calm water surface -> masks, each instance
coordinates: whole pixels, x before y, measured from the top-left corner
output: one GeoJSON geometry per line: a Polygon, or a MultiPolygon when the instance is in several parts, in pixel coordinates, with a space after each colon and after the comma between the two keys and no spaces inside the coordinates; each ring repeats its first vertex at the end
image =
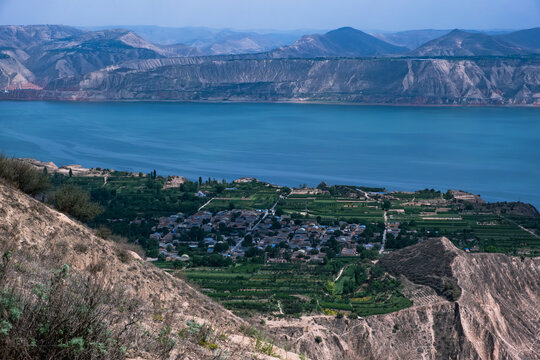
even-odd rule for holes
{"type": "Polygon", "coordinates": [[[98,167],[147,172],[155,168],[161,175],[174,174],[195,178],[199,176],[232,179],[242,176],[253,176],[262,180],[283,185],[316,185],[320,182],[386,187],[390,190],[414,190],[428,187],[443,190],[456,188],[480,194],[487,200],[520,200],[540,206],[540,108],[408,107],[342,106],[337,105],[136,103],[0,102],[0,152],[21,157],[31,157],[63,165],[75,163],[88,167],[98,167]]]}

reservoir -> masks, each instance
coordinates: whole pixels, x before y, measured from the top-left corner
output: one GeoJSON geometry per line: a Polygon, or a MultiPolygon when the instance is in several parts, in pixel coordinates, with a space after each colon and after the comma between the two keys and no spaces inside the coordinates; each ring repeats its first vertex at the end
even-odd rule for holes
{"type": "Polygon", "coordinates": [[[156,169],[159,175],[181,175],[195,180],[200,176],[231,180],[245,175],[280,185],[297,186],[301,184],[315,186],[322,181],[332,184],[344,184],[385,187],[389,190],[459,189],[479,194],[488,201],[524,201],[540,207],[540,108],[514,107],[433,107],[359,106],[307,104],[195,103],[157,103],[147,102],[111,103],[27,102],[0,102],[0,151],[9,156],[28,157],[54,162],[58,165],[79,164],[85,167],[97,167],[146,172],[156,169]]]}

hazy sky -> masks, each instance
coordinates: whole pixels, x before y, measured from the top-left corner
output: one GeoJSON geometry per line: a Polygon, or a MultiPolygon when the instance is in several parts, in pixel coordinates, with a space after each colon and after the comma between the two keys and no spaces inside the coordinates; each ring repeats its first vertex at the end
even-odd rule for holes
{"type": "Polygon", "coordinates": [[[216,28],[255,29],[329,29],[344,26],[351,26],[361,29],[400,30],[425,28],[506,29],[528,28],[540,26],[540,0],[0,0],[0,24],[59,24],[84,26],[101,25],[155,25],[179,27],[188,26],[204,26],[216,28]]]}

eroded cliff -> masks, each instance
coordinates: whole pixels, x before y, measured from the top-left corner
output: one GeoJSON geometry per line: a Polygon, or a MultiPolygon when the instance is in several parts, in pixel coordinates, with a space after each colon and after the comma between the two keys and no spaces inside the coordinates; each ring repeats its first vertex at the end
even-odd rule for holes
{"type": "Polygon", "coordinates": [[[270,322],[269,326],[277,336],[292,342],[296,350],[305,352],[314,359],[540,359],[540,259],[512,257],[500,254],[467,254],[455,248],[449,240],[443,238],[419,244],[396,252],[382,261],[389,270],[409,276],[422,285],[413,283],[404,278],[404,293],[415,302],[412,307],[395,313],[373,316],[362,319],[334,319],[327,317],[306,317],[300,320],[270,322]],[[444,284],[449,281],[455,282],[461,291],[456,301],[449,301],[444,295],[444,284]],[[319,344],[315,340],[318,335],[324,340],[319,344]]]}
{"type": "Polygon", "coordinates": [[[83,75],[54,80],[46,84],[43,91],[18,90],[1,96],[9,98],[85,100],[99,99],[120,100],[238,101],[309,101],[411,104],[534,104],[540,101],[540,60],[536,58],[411,59],[405,58],[353,59],[271,59],[252,57],[218,57],[140,60],[113,66],[83,75]]]}

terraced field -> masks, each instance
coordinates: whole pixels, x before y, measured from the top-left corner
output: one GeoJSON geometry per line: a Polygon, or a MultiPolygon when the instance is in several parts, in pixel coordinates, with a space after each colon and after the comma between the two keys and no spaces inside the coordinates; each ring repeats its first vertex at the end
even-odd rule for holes
{"type": "Polygon", "coordinates": [[[344,283],[354,278],[353,266],[361,266],[369,271],[371,264],[353,257],[343,257],[332,261],[325,265],[315,265],[303,263],[251,264],[238,264],[227,269],[204,268],[187,269],[184,274],[189,281],[198,285],[204,293],[220,302],[226,307],[240,314],[247,315],[254,312],[263,313],[285,314],[354,312],[361,316],[391,312],[410,306],[412,303],[399,292],[399,282],[385,278],[366,278],[365,283],[358,284],[351,295],[344,293],[344,283]],[[342,266],[350,265],[336,283],[331,282],[342,266]],[[362,303],[352,301],[358,296],[370,298],[362,303]],[[335,291],[329,291],[328,286],[329,281],[335,286],[335,291]]]}
{"type": "Polygon", "coordinates": [[[302,213],[314,218],[319,216],[323,219],[328,220],[346,220],[362,222],[361,223],[383,221],[383,211],[378,202],[373,202],[355,201],[350,199],[315,197],[289,197],[284,203],[280,205],[285,213],[302,213]]]}
{"type": "Polygon", "coordinates": [[[392,204],[394,210],[389,212],[389,221],[412,224],[407,229],[447,237],[461,248],[469,248],[477,244],[481,251],[515,253],[540,254],[540,235],[533,233],[538,227],[540,219],[524,216],[505,216],[497,214],[476,213],[472,211],[460,211],[450,208],[441,209],[436,206],[408,206],[406,202],[395,200],[392,204]],[[527,227],[531,232],[525,230],[517,224],[527,227]]]}

